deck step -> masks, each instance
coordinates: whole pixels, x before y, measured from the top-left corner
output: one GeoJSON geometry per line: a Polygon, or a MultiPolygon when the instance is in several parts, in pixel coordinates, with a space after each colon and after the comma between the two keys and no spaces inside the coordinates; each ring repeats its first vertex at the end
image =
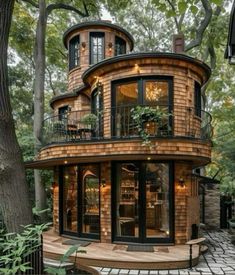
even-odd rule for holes
{"type": "Polygon", "coordinates": [[[62,268],[66,268],[64,269],[68,270],[72,269],[74,267],[74,263],[70,262],[64,262],[62,263],[59,261],[47,258],[44,258],[43,261],[45,267],[49,267],[62,268]]]}

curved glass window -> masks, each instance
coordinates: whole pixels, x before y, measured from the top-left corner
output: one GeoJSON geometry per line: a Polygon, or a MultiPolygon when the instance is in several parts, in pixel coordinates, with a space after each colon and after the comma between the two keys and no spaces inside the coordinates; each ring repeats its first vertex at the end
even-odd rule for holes
{"type": "Polygon", "coordinates": [[[79,36],[76,36],[72,38],[69,43],[69,70],[70,70],[78,66],[80,66],[80,41],[79,36]]]}
{"type": "Polygon", "coordinates": [[[117,36],[115,38],[115,56],[118,55],[125,54],[126,52],[126,41],[123,39],[117,36]]]}
{"type": "MultiPolygon", "coordinates": [[[[172,109],[172,77],[151,77],[133,78],[126,80],[115,81],[113,84],[112,118],[113,126],[113,135],[117,137],[131,137],[138,135],[138,129],[134,115],[134,109],[138,106],[142,106],[144,113],[145,107],[149,107],[151,110],[160,109],[164,113],[169,113],[172,109]]],[[[145,120],[146,124],[142,125],[150,136],[154,136],[171,135],[171,117],[165,116],[158,122],[154,121],[150,118],[145,120]]]]}

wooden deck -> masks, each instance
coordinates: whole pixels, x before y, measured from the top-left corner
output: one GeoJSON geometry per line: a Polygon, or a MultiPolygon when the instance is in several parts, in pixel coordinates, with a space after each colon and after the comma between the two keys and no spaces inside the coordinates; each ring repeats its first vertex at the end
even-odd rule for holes
{"type": "MultiPolygon", "coordinates": [[[[86,247],[81,247],[81,250],[86,250],[87,254],[79,253],[77,260],[79,264],[86,266],[94,266],[118,268],[141,269],[164,269],[189,268],[189,245],[161,246],[154,246],[154,252],[130,252],[126,251],[127,245],[92,242],[91,244],[86,247]]],[[[44,257],[54,259],[58,259],[67,251],[70,246],[62,244],[67,238],[60,236],[51,229],[43,234],[43,249],[44,257]]],[[[193,245],[193,265],[198,264],[199,249],[198,245],[193,245]]]]}

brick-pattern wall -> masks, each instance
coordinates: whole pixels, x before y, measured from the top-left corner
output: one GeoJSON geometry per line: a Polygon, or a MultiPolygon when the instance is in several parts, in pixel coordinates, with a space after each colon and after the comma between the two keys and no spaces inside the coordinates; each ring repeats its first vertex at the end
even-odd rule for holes
{"type": "Polygon", "coordinates": [[[176,244],[183,244],[191,238],[192,231],[191,233],[192,224],[196,224],[199,225],[200,221],[200,203],[198,194],[195,193],[192,191],[196,189],[194,185],[198,183],[192,179],[192,164],[185,162],[176,162],[175,165],[175,240],[176,244]],[[179,185],[179,180],[181,177],[184,181],[184,185],[183,187],[179,185]]]}
{"type": "Polygon", "coordinates": [[[205,223],[208,228],[217,229],[221,228],[220,227],[220,196],[219,185],[217,184],[218,185],[214,185],[212,189],[210,189],[206,188],[205,195],[205,223]]]}
{"type": "Polygon", "coordinates": [[[100,191],[101,189],[100,196],[100,230],[101,228],[100,235],[101,233],[100,238],[101,242],[104,242],[111,243],[111,214],[111,164],[110,162],[106,162],[101,164],[101,186],[100,191]],[[105,186],[102,186],[102,182],[105,183],[105,186]]]}
{"type": "Polygon", "coordinates": [[[54,230],[57,232],[59,232],[59,173],[58,168],[55,168],[54,171],[54,182],[52,188],[53,196],[52,194],[53,204],[53,222],[54,230]]]}
{"type": "Polygon", "coordinates": [[[111,141],[96,143],[92,142],[88,143],[66,144],[62,144],[52,145],[48,147],[44,147],[40,152],[37,158],[39,160],[46,160],[56,158],[62,158],[73,157],[77,158],[78,163],[80,158],[82,159],[92,157],[98,157],[105,156],[110,159],[115,159],[116,156],[121,156],[125,155],[127,159],[133,155],[137,156],[141,158],[141,156],[151,155],[156,158],[159,159],[159,158],[170,159],[173,157],[181,159],[187,159],[192,161],[194,160],[198,165],[201,164],[201,165],[210,160],[211,152],[210,143],[191,140],[165,139],[160,139],[158,140],[153,140],[152,145],[152,149],[146,146],[142,146],[142,140],[120,141],[111,141]]]}

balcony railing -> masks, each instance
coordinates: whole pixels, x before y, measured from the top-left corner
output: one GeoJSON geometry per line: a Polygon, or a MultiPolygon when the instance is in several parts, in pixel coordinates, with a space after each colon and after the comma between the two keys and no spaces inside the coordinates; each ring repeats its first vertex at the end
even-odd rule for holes
{"type": "MultiPolygon", "coordinates": [[[[147,115],[143,114],[142,125],[140,126],[140,122],[136,120],[135,116],[136,112],[135,110],[136,106],[119,106],[105,109],[101,111],[91,112],[91,110],[86,110],[69,112],[65,115],[59,115],[50,117],[44,120],[44,145],[53,143],[68,142],[96,141],[103,140],[117,139],[138,138],[140,135],[141,126],[150,138],[162,138],[173,137],[208,140],[212,137],[211,115],[208,112],[201,110],[199,112],[192,107],[178,106],[157,106],[149,106],[150,110],[147,115]],[[162,112],[162,117],[156,119],[156,116],[151,117],[151,113],[155,108],[157,112],[162,112]],[[198,114],[202,115],[199,118],[198,114]]],[[[142,109],[148,106],[142,106],[141,106],[142,109]]],[[[144,111],[140,109],[139,111],[144,111]]]]}

